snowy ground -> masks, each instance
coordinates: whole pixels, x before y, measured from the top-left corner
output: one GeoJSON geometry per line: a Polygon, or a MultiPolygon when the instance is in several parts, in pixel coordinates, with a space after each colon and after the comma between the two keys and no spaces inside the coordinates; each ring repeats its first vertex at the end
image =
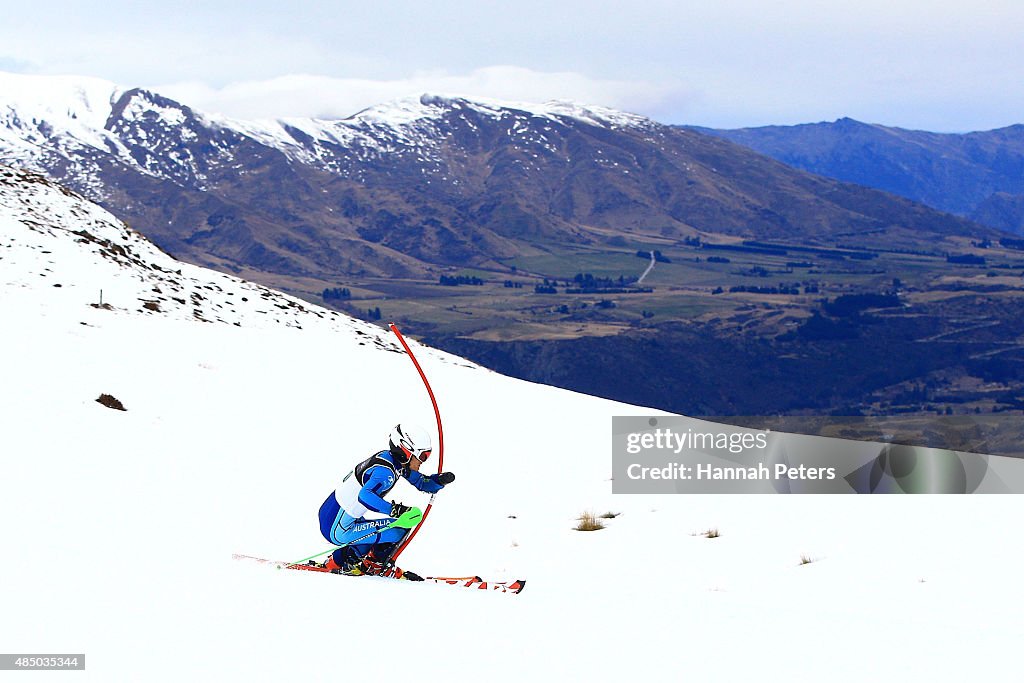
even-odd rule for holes
{"type": "MultiPolygon", "coordinates": [[[[5,551],[0,566],[0,652],[87,653],[86,672],[31,675],[103,681],[254,680],[289,679],[432,681],[523,680],[857,681],[942,679],[1019,680],[1016,650],[1022,636],[1021,546],[1014,525],[1024,507],[1017,496],[612,496],[611,492],[611,415],[653,412],[506,378],[440,353],[417,349],[440,403],[445,426],[445,464],[459,479],[439,496],[429,520],[400,563],[422,573],[476,573],[491,578],[526,578],[529,586],[517,596],[436,586],[282,571],[231,560],[233,552],[291,561],[326,548],[315,519],[320,502],[354,463],[382,446],[388,430],[400,418],[432,425],[431,406],[410,363],[385,332],[322,311],[240,306],[244,286],[263,302],[262,289],[180,264],[179,291],[203,291],[201,314],[170,302],[158,313],[139,306],[157,285],[171,301],[170,263],[136,243],[141,262],[164,264],[166,272],[115,261],[53,227],[29,229],[20,198],[29,197],[58,224],[81,220],[54,191],[9,179],[0,190],[0,440],[5,464],[0,486],[5,551]],[[621,513],[604,530],[586,533],[571,529],[582,511],[621,513]],[[128,412],[109,410],[94,401],[103,392],[123,400],[128,412]],[[113,310],[91,307],[102,287],[113,310]]],[[[415,491],[395,489],[395,497],[416,503],[415,491]]]]}

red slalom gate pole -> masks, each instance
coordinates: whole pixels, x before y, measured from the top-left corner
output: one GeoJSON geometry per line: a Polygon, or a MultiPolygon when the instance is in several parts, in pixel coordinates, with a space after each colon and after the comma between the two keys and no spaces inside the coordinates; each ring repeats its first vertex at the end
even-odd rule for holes
{"type": "MultiPolygon", "coordinates": [[[[436,399],[423,370],[405,339],[394,323],[389,323],[389,327],[405,350],[415,367],[426,389],[431,401],[435,415],[438,434],[438,473],[443,472],[443,433],[441,419],[436,399]]],[[[415,537],[424,524],[431,509],[436,494],[432,494],[422,516],[421,522],[395,551],[389,559],[389,563],[394,563],[400,555],[415,537]]]]}

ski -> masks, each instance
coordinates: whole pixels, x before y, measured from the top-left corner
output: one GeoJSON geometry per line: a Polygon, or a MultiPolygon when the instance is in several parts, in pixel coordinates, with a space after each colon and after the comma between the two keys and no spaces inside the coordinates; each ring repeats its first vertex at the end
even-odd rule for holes
{"type": "MultiPolygon", "coordinates": [[[[292,563],[239,554],[233,554],[233,559],[238,560],[246,560],[273,566],[278,569],[283,569],[318,572],[321,573],[335,573],[320,564],[310,561],[299,563],[292,563]]],[[[405,571],[402,576],[396,576],[392,573],[388,573],[377,575],[367,575],[370,576],[377,576],[380,578],[386,578],[400,580],[423,581],[424,578],[413,572],[409,571],[405,571]],[[406,579],[404,575],[410,575],[406,579]]]]}
{"type": "Polygon", "coordinates": [[[521,592],[525,586],[526,581],[522,579],[518,579],[513,581],[491,582],[485,580],[478,576],[471,577],[425,577],[425,581],[431,581],[444,584],[484,590],[493,590],[505,593],[517,594],[521,592]]]}
{"type": "MultiPolygon", "coordinates": [[[[477,575],[461,577],[423,577],[422,580],[440,584],[485,590],[491,590],[503,593],[517,594],[521,592],[525,586],[526,581],[522,579],[511,581],[486,581],[477,575]]],[[[240,554],[233,554],[233,559],[251,561],[284,569],[325,573],[333,573],[321,564],[297,564],[240,554]]],[[[385,578],[403,580],[394,576],[382,575],[377,578],[385,578]]]]}

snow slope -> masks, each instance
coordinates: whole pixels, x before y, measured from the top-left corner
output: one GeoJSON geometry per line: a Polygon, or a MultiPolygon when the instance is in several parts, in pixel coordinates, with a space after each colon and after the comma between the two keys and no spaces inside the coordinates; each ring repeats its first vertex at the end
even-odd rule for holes
{"type": "MultiPolygon", "coordinates": [[[[88,669],[78,679],[99,681],[264,680],[514,681],[525,677],[579,681],[668,680],[1019,680],[1015,653],[1022,635],[1021,546],[1014,531],[1023,506],[1016,496],[613,496],[609,479],[611,416],[651,411],[506,378],[441,352],[415,347],[438,396],[445,426],[445,464],[459,479],[440,495],[427,523],[401,564],[424,573],[468,573],[529,580],[525,591],[516,597],[448,587],[275,570],[230,559],[235,552],[289,561],[326,548],[315,519],[319,504],[354,463],[382,446],[389,428],[400,418],[432,425],[431,406],[410,363],[386,332],[230,277],[174,262],[101,210],[33,175],[0,170],[0,358],[0,434],[5,466],[0,488],[4,538],[0,640],[4,652],[86,652],[88,669]],[[620,512],[601,532],[572,531],[578,513],[620,512]],[[119,397],[128,411],[109,410],[93,400],[102,392],[119,397]]],[[[410,503],[423,500],[404,487],[393,496],[410,503]]]]}

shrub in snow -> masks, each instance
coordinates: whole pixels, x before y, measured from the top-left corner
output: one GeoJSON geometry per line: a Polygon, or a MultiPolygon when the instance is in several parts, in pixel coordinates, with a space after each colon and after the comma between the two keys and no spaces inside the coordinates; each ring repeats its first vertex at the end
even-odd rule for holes
{"type": "Polygon", "coordinates": [[[591,531],[605,528],[603,522],[596,518],[595,514],[591,511],[587,511],[582,513],[579,519],[579,523],[574,529],[580,531],[591,531]]]}

